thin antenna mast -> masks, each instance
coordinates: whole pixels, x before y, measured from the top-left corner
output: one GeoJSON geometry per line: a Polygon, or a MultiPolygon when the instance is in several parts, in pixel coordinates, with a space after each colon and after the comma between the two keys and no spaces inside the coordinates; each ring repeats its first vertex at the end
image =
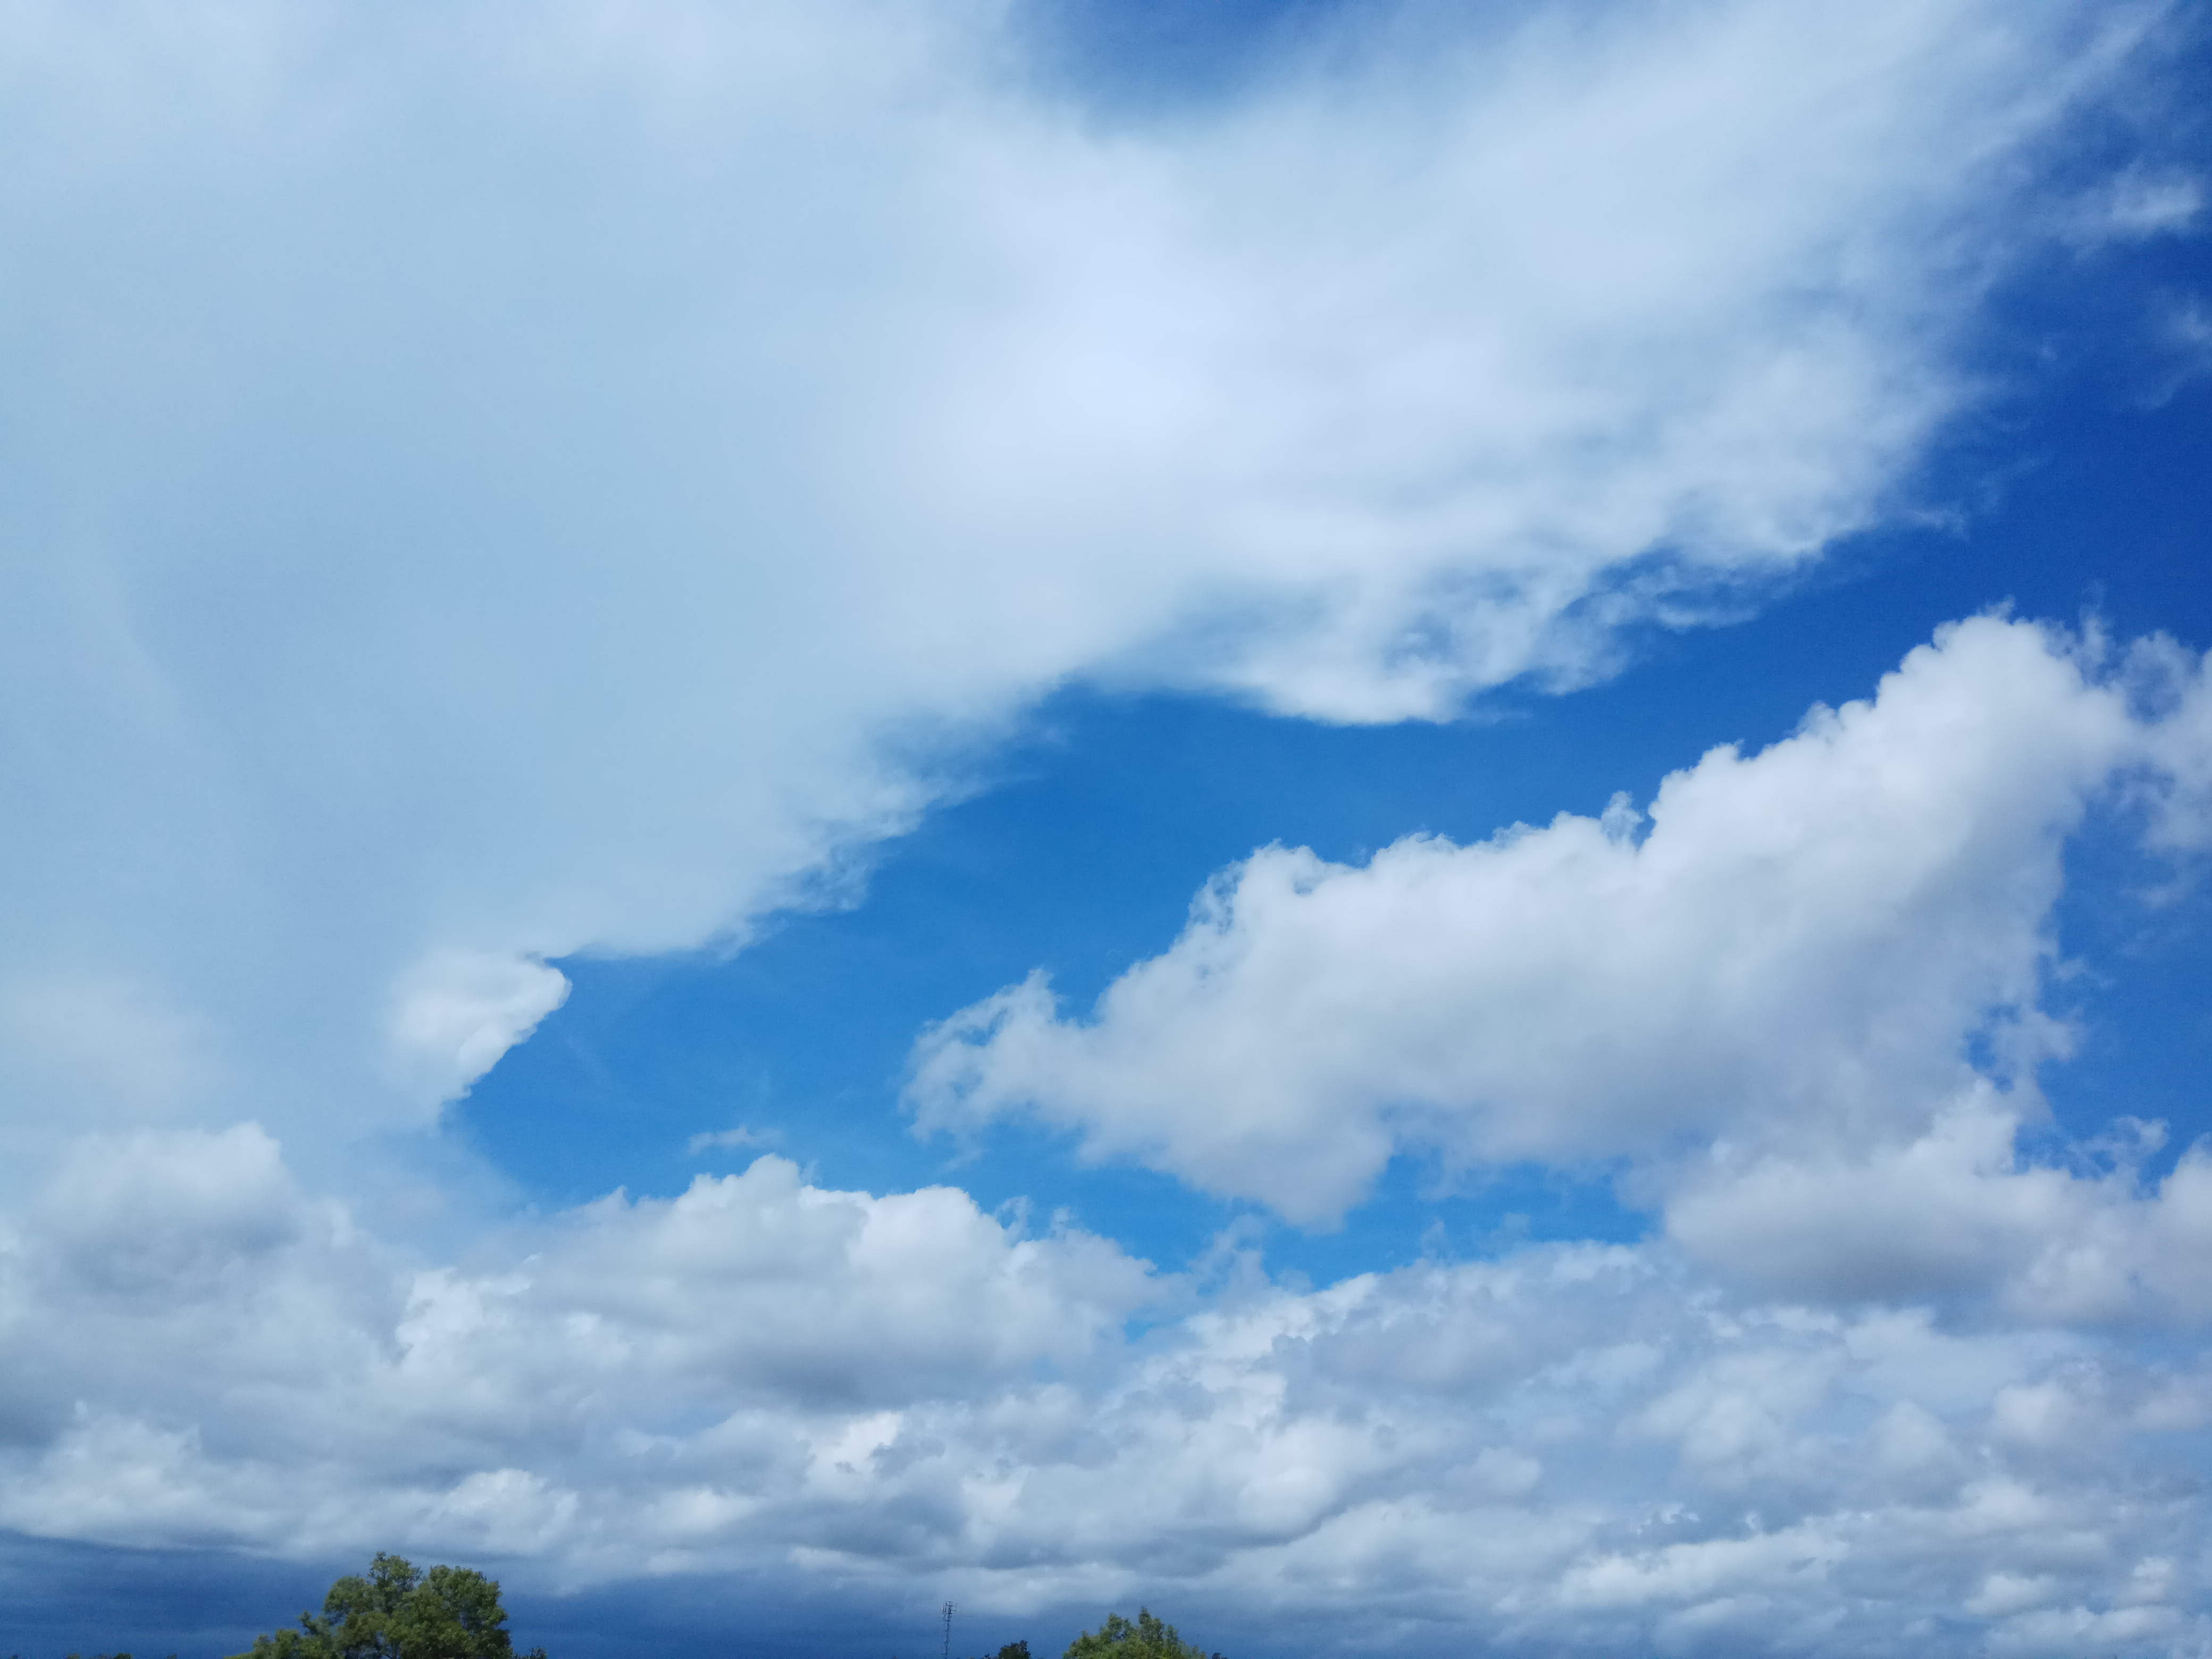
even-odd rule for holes
{"type": "Polygon", "coordinates": [[[956,1606],[949,1601],[943,1605],[942,1613],[944,1626],[944,1644],[943,1649],[944,1659],[950,1659],[950,1635],[956,1606]]]}

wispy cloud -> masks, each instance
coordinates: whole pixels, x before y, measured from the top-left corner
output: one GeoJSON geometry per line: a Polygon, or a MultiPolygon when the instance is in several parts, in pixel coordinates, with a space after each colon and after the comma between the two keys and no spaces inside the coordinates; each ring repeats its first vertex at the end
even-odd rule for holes
{"type": "Polygon", "coordinates": [[[1982,297],[2033,246],[2162,235],[2192,222],[2191,175],[2118,153],[2086,185],[2074,124],[2128,104],[2159,8],[1964,0],[1350,9],[1233,92],[1151,118],[1075,110],[1020,63],[999,5],[118,3],[0,6],[0,1528],[47,1538],[318,1557],[380,1547],[508,1559],[518,1584],[764,1571],[869,1606],[936,1595],[1011,1610],[1109,1599],[1170,1574],[1193,1605],[1313,1644],[1352,1603],[1403,1640],[1546,1651],[2205,1649],[2203,1507],[2171,1477],[2212,1415],[2202,1355],[2212,1164],[2026,1155],[2035,1066],[2071,1037],[2042,992],[2068,836],[2124,776],[2170,851],[2204,840],[2212,697],[2179,647],[2100,647],[1993,617],[1952,629],[1858,702],[1758,752],[1690,753],[1652,801],[1460,844],[1414,836],[1355,866],[1272,848],[1222,873],[1187,930],[1079,1016],[1036,979],[951,1018],[919,1050],[913,1098],[931,1125],[1031,1116],[1188,1182],[1326,1226],[1401,1152],[1611,1168],[1658,1224],[1635,1247],[1523,1243],[1316,1286],[1162,1272],[1130,1245],[944,1186],[889,1194],[817,1186],[752,1125],[693,1134],[685,1153],[769,1152],[680,1192],[487,1219],[489,1182],[434,1192],[424,1129],[568,994],[556,960],[721,945],[941,799],[933,755],[987,739],[1071,679],[1207,694],[1340,723],[1444,717],[1509,681],[1559,690],[1610,673],[1650,623],[1688,628],[1905,509],[1929,447],[1984,390],[1963,359],[1982,297]]]}
{"type": "Polygon", "coordinates": [[[1,829],[0,974],[138,984],[230,1058],[235,1106],[304,1138],[419,1121],[425,1090],[456,1093],[544,1008],[536,990],[434,1066],[391,1046],[393,1007],[441,963],[502,963],[509,978],[580,950],[657,951],[730,938],[852,844],[898,830],[934,797],[915,738],[988,731],[1070,675],[1217,690],[1329,720],[1432,715],[1516,675],[1572,684],[1618,662],[1618,629],[1795,568],[1880,516],[1973,380],[1948,355],[1992,271],[2018,252],[2045,152],[2075,114],[2125,93],[2144,13],[2092,5],[1625,6],[1516,21],[1442,8],[1358,17],[1220,103],[1146,123],[1089,124],[1014,71],[991,8],[764,3],[375,11],[326,4],[9,8],[0,21],[15,165],[0,187],[10,465],[0,641],[17,805],[1,829]]]}
{"type": "Polygon", "coordinates": [[[686,1155],[695,1157],[709,1151],[766,1150],[780,1146],[785,1138],[780,1130],[761,1129],[742,1124],[725,1130],[694,1133],[686,1143],[686,1155]]]}

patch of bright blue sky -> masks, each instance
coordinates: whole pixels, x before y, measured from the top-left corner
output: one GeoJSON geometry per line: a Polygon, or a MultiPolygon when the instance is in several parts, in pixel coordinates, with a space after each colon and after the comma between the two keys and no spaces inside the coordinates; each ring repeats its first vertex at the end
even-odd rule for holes
{"type": "MultiPolygon", "coordinates": [[[[1600,810],[1615,789],[1647,801],[1662,776],[1723,741],[1757,747],[1787,734],[1811,704],[1857,698],[1941,623],[1996,605],[2070,623],[2094,611],[2119,638],[2162,629],[2199,648],[2212,645],[2212,364],[2175,349],[2171,321],[2189,303],[2212,308],[2212,253],[2203,237],[2164,237],[2119,252],[2055,252],[1993,301],[1979,366],[1999,391],[1932,459],[1911,495],[1955,521],[1885,531],[1837,550],[1789,588],[1757,594],[1741,623],[1632,640],[1632,667],[1607,684],[1562,697],[1510,689],[1458,724],[1349,728],[1270,717],[1211,700],[1065,690],[994,760],[989,786],[882,849],[861,902],[848,911],[782,916],[738,955],[564,962],[573,996],[454,1110],[453,1128],[537,1206],[559,1207],[608,1192],[675,1193],[699,1170],[741,1168],[761,1147],[687,1152],[692,1137],[744,1126],[828,1185],[886,1191],[950,1181],[987,1206],[1069,1215],[1167,1267],[1187,1265],[1241,1216],[1264,1231],[1270,1267],[1324,1279],[1433,1254],[1478,1254],[1522,1237],[1634,1238],[1647,1223],[1615,1205],[1604,1176],[1514,1170],[1469,1177],[1402,1158],[1339,1231],[1307,1236],[1127,1164],[1086,1166],[1068,1136],[1003,1124],[964,1144],[912,1135],[896,1098],[908,1053],[921,1028],[1042,967],[1079,1008],[1129,965],[1172,941],[1200,885],[1223,866],[1273,841],[1350,861],[1417,830],[1476,841],[1510,823],[1600,810]]],[[[2167,1120],[2176,1148],[2212,1126],[2198,1081],[2212,1069],[2212,906],[2199,891],[2156,907],[2139,896],[2163,876],[2106,825],[2073,848],[2059,941],[2088,967],[2057,1000],[2083,1023],[2084,1047],[2043,1078],[2063,1129],[2091,1133],[2122,1114],[2167,1120]]],[[[1328,4],[1116,6],[1086,3],[1053,10],[1048,46],[1104,96],[1203,94],[1328,4]]],[[[2077,157],[2087,177],[2108,145],[2142,136],[2084,132],[2077,157]]]]}
{"type": "MultiPolygon", "coordinates": [[[[848,911],[783,916],[736,956],[564,961],[574,994],[456,1110],[457,1130],[539,1206],[561,1206],[623,1186],[637,1194],[679,1191],[698,1170],[741,1168],[760,1147],[686,1152],[692,1136],[746,1126],[824,1184],[886,1191],[951,1181],[988,1207],[1028,1204],[1039,1221],[1059,1210],[1166,1266],[1184,1266],[1248,1210],[1130,1164],[1085,1165],[1071,1138],[1013,1123],[965,1144],[913,1136],[896,1099],[908,1052],[921,1028],[1042,967],[1077,1007],[1177,934],[1194,892],[1218,868],[1277,840],[1350,862],[1416,830],[1472,840],[1565,810],[1595,814],[1618,788],[1647,801],[1662,775],[1725,740],[1755,747],[1786,735],[1812,703],[1857,698],[1942,623],[2008,601],[2023,615],[2073,620],[2093,610],[2122,638],[2162,629],[2199,647],[2212,644],[2212,376],[2174,382],[2185,366],[2156,344],[2163,307],[2212,288],[2203,244],[2176,241],[2047,268],[2007,298],[1990,335],[1990,368],[2018,386],[1958,434],[1918,487],[1927,502],[1969,509],[1964,522],[1863,538],[1735,625],[1639,638],[1628,672],[1565,697],[1511,690],[1459,724],[1347,728],[1271,717],[1208,699],[1062,692],[996,760],[991,785],[884,848],[860,902],[848,911]]],[[[2090,1133],[2121,1114],[2168,1119],[2178,1146],[2212,1126],[2197,1080],[2212,1073],[2212,908],[2199,893],[2155,907],[2138,896],[2163,876],[2107,826],[2075,848],[2059,937],[2092,970],[2063,988],[2087,1037],[2081,1054],[2044,1079],[2064,1128],[2090,1133]]],[[[1457,1176],[1404,1158],[1340,1231],[1310,1236],[1261,1222],[1269,1265],[1323,1279],[1431,1254],[1477,1254],[1519,1237],[1636,1237],[1646,1223],[1615,1206],[1606,1181],[1526,1170],[1457,1176]]]]}

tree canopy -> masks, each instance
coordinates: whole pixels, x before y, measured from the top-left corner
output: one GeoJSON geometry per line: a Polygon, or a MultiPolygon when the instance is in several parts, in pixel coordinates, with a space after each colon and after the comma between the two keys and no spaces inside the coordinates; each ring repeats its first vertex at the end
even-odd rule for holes
{"type": "MultiPolygon", "coordinates": [[[[298,1630],[287,1628],[257,1638],[250,1650],[232,1659],[514,1659],[497,1583],[472,1570],[438,1565],[423,1573],[401,1557],[379,1553],[367,1574],[339,1577],[325,1597],[320,1614],[302,1613],[298,1630]]],[[[535,1650],[523,1659],[545,1659],[542,1650],[535,1650]]]]}
{"type": "Polygon", "coordinates": [[[1142,1607],[1134,1623],[1116,1613],[1110,1615],[1097,1631],[1080,1633],[1066,1650],[1063,1659],[1223,1659],[1219,1654],[1209,1656],[1202,1649],[1182,1639],[1175,1628],[1142,1607]]]}

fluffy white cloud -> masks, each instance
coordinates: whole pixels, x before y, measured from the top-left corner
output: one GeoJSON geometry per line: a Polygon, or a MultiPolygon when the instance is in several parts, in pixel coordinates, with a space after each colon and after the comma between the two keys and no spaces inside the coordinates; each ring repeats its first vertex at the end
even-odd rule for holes
{"type": "MultiPolygon", "coordinates": [[[[909,1094],[926,1127],[957,1127],[1018,1111],[1078,1131],[1094,1156],[1133,1156],[1217,1192],[1260,1199],[1300,1222],[1329,1222],[1361,1197],[1394,1152],[1435,1149],[1455,1161],[1660,1159],[1689,1147],[1745,1164],[1764,1152],[1847,1159],[1887,1144],[1894,1167],[1856,1177],[1888,1191],[1909,1169],[1962,1176],[2010,1159],[2012,1113],[2033,1110],[2032,1066],[2069,1040],[2039,1001],[2065,837],[2118,775],[2156,780],[2160,834],[2186,836],[2207,696],[2197,665],[2156,643],[2106,665],[2086,646],[2026,624],[1983,617],[1953,628],[1909,657],[1871,701],[1812,712],[1796,734],[1753,756],[1724,746],[1661,784],[1643,835],[1625,801],[1600,821],[1571,815],[1467,847],[1430,836],[1397,842],[1360,867],[1333,866],[1304,851],[1268,848],[1222,875],[1200,898],[1182,938],[1111,985],[1088,1018],[1065,1018],[1040,976],[954,1016],[919,1044],[909,1094]]],[[[1705,1238],[1764,1200],[1793,1206],[1805,1196],[1771,1167],[1686,1212],[1683,1224],[1705,1238]]],[[[2002,1188],[2030,1233],[2039,1177],[2002,1188]]],[[[2001,1248],[1993,1215],[1973,1224],[1984,1254],[2001,1248]]]]}
{"type": "Polygon", "coordinates": [[[718,1424],[725,1467],[805,1465],[805,1437],[822,1440],[823,1478],[835,1486],[838,1458],[866,1459],[868,1427],[921,1403],[1049,1374],[1082,1361],[1164,1293],[1146,1267],[1087,1234],[1018,1236],[948,1188],[882,1197],[815,1188],[774,1157],[663,1201],[611,1198],[478,1248],[483,1262],[420,1267],[299,1189],[266,1133],[247,1125],[219,1133],[169,1132],[80,1142],[37,1207],[0,1240],[0,1335],[12,1356],[5,1399],[9,1443],[47,1447],[10,1500],[4,1523],[55,1535],[331,1549],[394,1526],[506,1549],[467,1517],[574,1510],[574,1491],[548,1480],[570,1453],[614,1454],[617,1466],[680,1470],[673,1450],[718,1424]]]}
{"type": "Polygon", "coordinates": [[[1721,752],[1668,785],[1643,840],[1626,811],[1473,849],[1408,843],[1360,872],[1265,853],[1093,1028],[1066,1024],[1034,988],[940,1038],[921,1086],[945,1121],[1028,1103],[1202,1182],[1325,1218],[1402,1143],[1466,1158],[1662,1156],[1668,1232],[1644,1249],[1553,1248],[1300,1290],[1173,1279],[1074,1230],[1027,1234],[953,1192],[828,1192],[783,1163],[427,1246],[421,1194],[376,1193],[340,1138],[423,1119],[560,1002],[559,956],[735,941],[763,908],[842,896],[864,846],[926,811],[957,756],[1069,675],[1213,690],[1333,720],[1435,714],[1516,675],[1571,684],[1609,671],[1624,624],[1686,623],[1891,511],[1929,437],[1971,394],[1953,348],[2024,232],[2075,244],[2178,222],[2182,187],[2149,165],[2055,196],[2045,162],[2071,118],[2125,95],[2151,9],[1964,0],[1363,10],[1230,99],[1158,121],[1078,108],[1026,72],[994,4],[118,5],[0,4],[0,1526],[46,1537],[322,1555],[383,1547],[498,1558],[544,1585],[684,1571],[773,1571],[854,1597],[941,1583],[977,1606],[1087,1604],[1176,1578],[1190,1604],[1245,1620],[1369,1608],[1405,1646],[1476,1627],[1530,1647],[1838,1646],[2202,1647],[2203,1516],[2164,1475],[2212,1417],[2212,1387],[2184,1336],[2153,1362],[2103,1332],[2202,1316],[2212,1165],[2059,1176],[2012,1153],[2026,1067],[2064,1039],[2036,1006],[2058,839],[2118,764],[2142,761],[2158,836],[2199,839],[2212,781],[2194,666],[2142,652],[2110,679],[2028,630],[1972,623],[1859,706],[1755,758],[1721,752]],[[1899,1188],[1933,1196],[1877,1233],[1864,1210],[1899,1188]],[[1478,962],[1439,919],[1510,933],[1478,962]]]}
{"type": "Polygon", "coordinates": [[[565,1001],[570,987],[564,975],[538,961],[451,951],[436,953],[417,963],[401,981],[391,1027],[391,1047],[398,1066],[416,1085],[431,1109],[458,1096],[565,1001]]]}
{"type": "Polygon", "coordinates": [[[1101,1031],[1132,1007],[1191,1016],[1188,1041],[1121,1034],[1161,1066],[1267,1009],[1245,989],[1341,977],[1317,1007],[1268,1023],[1275,1042],[1334,1042],[1347,1058],[1287,1066],[1273,1082],[1284,1124],[1324,1134],[1370,1100],[1370,1127],[1563,1158],[1624,1149],[1648,1158],[1666,1225],[1643,1246],[1550,1245],[1296,1289],[1231,1255],[1200,1278],[1161,1275],[1108,1242],[1064,1227],[1031,1236],[947,1188],[884,1196],[820,1189],[775,1156],[668,1199],[609,1198],[428,1257],[306,1192],[262,1129],[143,1131],[78,1139],[39,1199],[0,1227],[0,1525],[46,1537],[344,1559],[379,1547],[494,1562],[512,1584],[569,1587],[685,1572],[890,1607],[920,1579],[969,1607],[1039,1620],[1134,1597],[1169,1599],[1186,1624],[1353,1651],[1455,1650],[1472,1629],[1510,1647],[1568,1651],[1864,1650],[2191,1654],[2204,1645],[2208,1516],[2172,1472],[2212,1423],[2201,1322],[2212,1312],[2212,1160],[2197,1150],[2154,1180],[2155,1127],[2124,1123],[2069,1169],[2024,1162],[2014,1140],[2033,1088],[1975,1072],[1960,1043],[1978,1031],[2017,1069],[2060,1041],[2036,1009],[2063,836],[2118,773],[2142,822],[2176,845],[2198,828],[2188,765],[2203,698],[2199,665],[2163,645],[2115,654],[2025,625],[1982,618],[1915,653],[1869,702],[1826,713],[1759,756],[1720,750],[1662,787],[1646,832],[1626,807],[1467,849],[1417,842],[1356,872],[1316,866],[1250,913],[1234,888],[1195,932],[1207,970],[1102,1011],[1101,1031]],[[1498,1068],[1471,1109],[1441,1091],[1423,1105],[1390,1068],[1403,1053],[1498,1068]],[[1542,984],[1480,1042],[1451,1043],[1516,970],[1542,984]],[[1315,904],[1343,890],[1379,898],[1390,925],[1312,937],[1364,912],[1315,904]],[[1303,1117],[1290,1085],[1316,1075],[1347,1093],[1303,1117]],[[1381,1007],[1407,1022],[1376,1042],[1341,1016],[1381,1007]],[[1637,976],[1664,967],[1666,995],[1638,1011],[1637,976]],[[1553,1068],[1540,1110],[1514,1092],[1553,1068]]]}
{"type": "Polygon", "coordinates": [[[2212,1267],[2212,1158],[2203,1144],[2191,1148],[2161,1181],[2144,1182],[2138,1161],[2164,1140],[2160,1126],[2123,1121],[2122,1134],[2136,1144],[2081,1149],[2118,1154],[2112,1169],[2092,1174],[2029,1162],[2018,1148],[2019,1118],[1978,1091],[1942,1113],[1918,1139],[1879,1142],[1856,1152],[1745,1155],[1725,1145],[1675,1170],[1664,1204],[1668,1233],[1708,1267],[1770,1293],[1823,1300],[1994,1297],[2010,1316],[2036,1322],[2124,1322],[2156,1314],[2199,1321],[2212,1310],[2205,1287],[2212,1267]]]}
{"type": "Polygon", "coordinates": [[[945,1189],[883,1197],[813,1188],[775,1158],[664,1202],[611,1199],[480,1245],[466,1262],[402,1264],[296,1190],[266,1135],[246,1129],[86,1144],[41,1224],[15,1229],[0,1250],[0,1335],[9,1354],[0,1523],[50,1536],[144,1544],[226,1544],[317,1559],[387,1547],[497,1561],[510,1583],[569,1586],[646,1573],[781,1574],[787,1589],[896,1601],[917,1573],[969,1607],[1028,1615],[1140,1595],[1168,1599],[1189,1626],[1258,1635],[1291,1620],[1304,1648],[1460,1650],[1471,1629],[1510,1649],[1846,1651],[1906,1639],[1919,1651],[2187,1652],[2203,1642],[2206,1516],[2195,1492],[2165,1477],[2212,1419],[2212,1379],[2198,1358],[2146,1359],[2105,1337],[2043,1327],[1951,1325],[1910,1306],[1842,1315],[1721,1294],[1670,1247],[1539,1246],[1492,1262],[1432,1263],[1297,1291],[1245,1272],[1177,1314],[1192,1292],[1082,1234],[1019,1235],[945,1189]]]}
{"type": "Polygon", "coordinates": [[[109,1052],[0,1028],[27,1103],[6,1126],[20,1152],[57,1121],[263,1119],[307,1158],[319,1134],[419,1120],[550,1006],[547,957],[735,938],[763,908],[817,895],[854,848],[906,823],[933,798],[932,761],[1071,673],[1222,689],[1334,719],[1429,714],[1516,674],[1571,682],[1606,672],[1621,623],[1695,620],[1703,591],[1794,566],[1886,511],[1928,434],[1967,394],[1949,349],[2027,224],[2080,226],[2034,183],[2070,118],[2128,88],[2131,47],[2155,12],[2098,5],[1675,3],[1516,14],[1364,7],[1231,99],[1154,122],[1085,112],[1023,69],[994,4],[361,8],[313,3],[80,7],[24,0],[0,9],[2,435],[0,684],[11,809],[0,830],[0,975],[16,1006],[98,985],[189,1042],[194,1064],[118,1079],[109,1052]],[[448,982],[465,963],[522,964],[505,992],[448,982]]]}

